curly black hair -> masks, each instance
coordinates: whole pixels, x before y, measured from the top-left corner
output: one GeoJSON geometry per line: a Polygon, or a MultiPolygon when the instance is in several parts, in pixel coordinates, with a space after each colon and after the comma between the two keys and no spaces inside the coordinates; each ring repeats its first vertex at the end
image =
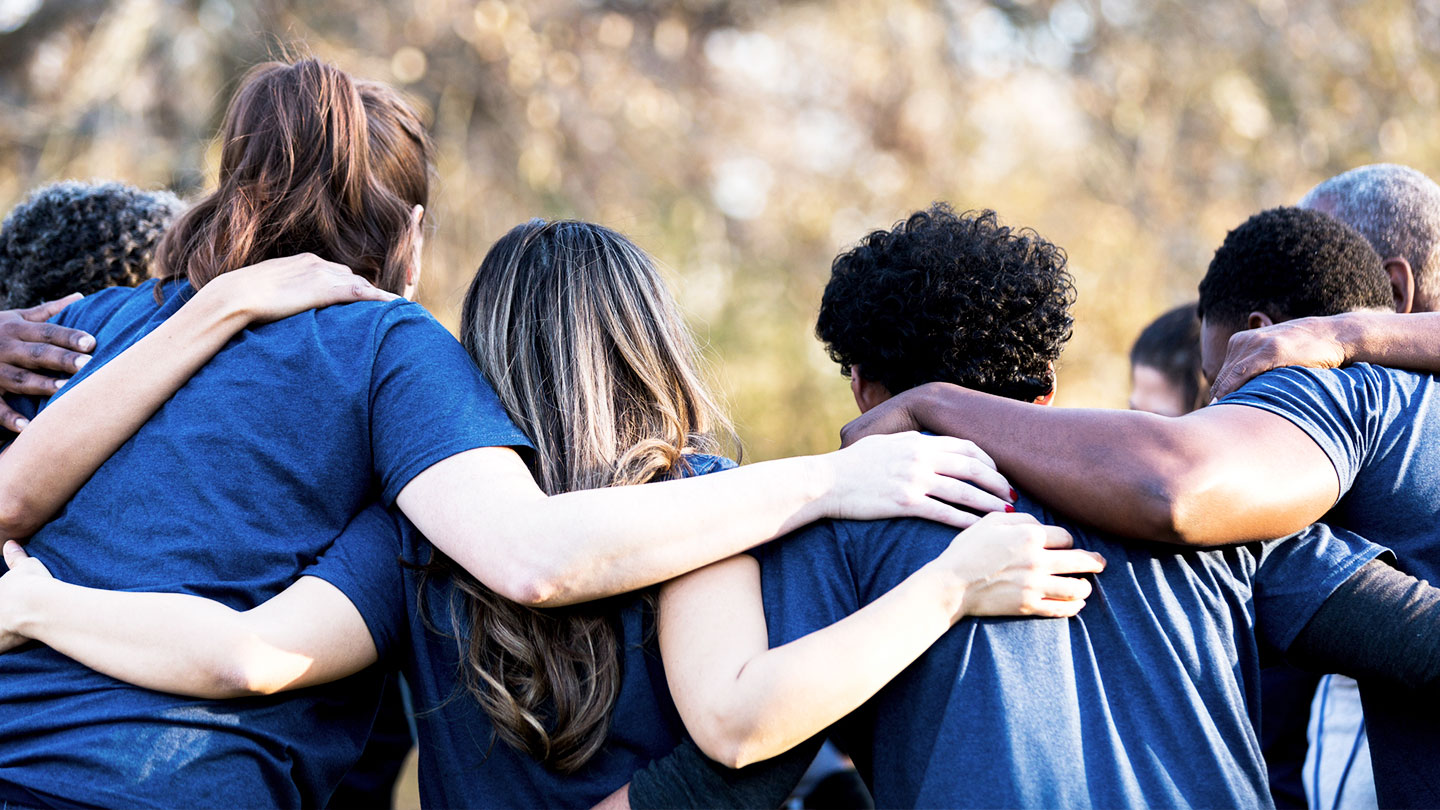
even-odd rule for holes
{"type": "Polygon", "coordinates": [[[1258,213],[1230,232],[1214,255],[1199,288],[1199,316],[1231,327],[1243,324],[1251,312],[1263,312],[1276,321],[1309,316],[1331,315],[1367,308],[1392,309],[1395,301],[1380,257],[1362,234],[1330,215],[1319,211],[1281,206],[1258,213]]]}
{"type": "Polygon", "coordinates": [[[1029,229],[1014,229],[1000,224],[994,210],[970,211],[957,215],[949,206],[939,202],[886,230],[875,231],[833,261],[815,332],[848,377],[852,366],[894,394],[930,381],[944,381],[1028,402],[1053,390],[1052,366],[1072,332],[1075,290],[1063,250],[1029,229]]]}
{"type": "Polygon", "coordinates": [[[96,184],[68,181],[37,188],[0,223],[0,308],[10,309],[27,307],[77,291],[88,294],[112,286],[135,286],[147,278],[158,240],[184,206],[178,198],[166,191],[145,191],[119,183],[96,184]]]}

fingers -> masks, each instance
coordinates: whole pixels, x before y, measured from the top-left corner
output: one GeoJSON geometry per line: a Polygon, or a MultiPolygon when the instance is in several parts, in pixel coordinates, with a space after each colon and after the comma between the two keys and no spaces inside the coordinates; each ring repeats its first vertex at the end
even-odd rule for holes
{"type": "MultiPolygon", "coordinates": [[[[4,328],[3,339],[7,342],[40,345],[45,345],[87,354],[95,349],[95,338],[83,331],[45,322],[34,323],[27,320],[8,322],[4,328]]],[[[78,370],[78,366],[74,368],[58,368],[55,370],[78,370]]]]}
{"type": "Polygon", "coordinates": [[[927,494],[934,498],[980,512],[1003,512],[1012,506],[1006,501],[969,483],[938,474],[933,480],[931,488],[927,494]]]}
{"type": "Polygon", "coordinates": [[[1046,550],[1037,568],[1049,575],[1099,573],[1105,569],[1106,561],[1102,556],[1094,552],[1083,550],[1046,550]]]}
{"type": "Polygon", "coordinates": [[[7,568],[12,569],[22,561],[28,559],[28,555],[21,546],[20,544],[13,540],[8,540],[4,543],[3,550],[3,555],[7,568]]]}
{"type": "Polygon", "coordinates": [[[9,322],[0,341],[0,362],[34,370],[51,370],[69,374],[77,373],[91,358],[86,353],[94,348],[94,338],[83,332],[49,323],[31,323],[27,321],[9,322]],[[89,346],[83,350],[79,346],[89,346]]]}
{"type": "Polygon", "coordinates": [[[1042,618],[1070,618],[1078,614],[1086,605],[1085,600],[1042,600],[1036,607],[1031,615],[1042,618]]]}
{"type": "Polygon", "coordinates": [[[934,464],[935,473],[952,479],[969,482],[993,495],[1002,501],[1008,503],[1012,489],[1007,479],[997,471],[978,458],[954,453],[947,453],[940,456],[934,464]]]}
{"type": "Polygon", "coordinates": [[[1243,361],[1239,360],[1231,361],[1227,360],[1211,387],[1211,395],[1213,399],[1220,399],[1238,389],[1265,369],[1252,369],[1243,361]]]}
{"type": "Polygon", "coordinates": [[[50,396],[63,385],[62,381],[5,363],[0,363],[0,391],[13,394],[43,396],[50,396]]]}
{"type": "Polygon", "coordinates": [[[1046,525],[1044,528],[1043,547],[1047,549],[1067,549],[1073,547],[1073,536],[1066,530],[1060,527],[1046,525]]]}
{"type": "Polygon", "coordinates": [[[959,529],[966,529],[974,525],[981,520],[979,516],[933,498],[923,498],[914,506],[912,516],[929,520],[959,529]]]}
{"type": "Polygon", "coordinates": [[[38,322],[46,321],[60,312],[70,304],[83,298],[83,293],[75,292],[62,298],[17,311],[20,316],[27,321],[38,322]]]}
{"type": "Polygon", "coordinates": [[[13,433],[19,433],[29,425],[29,420],[24,417],[6,404],[0,399],[0,425],[13,433]]]}
{"type": "Polygon", "coordinates": [[[1044,600],[1070,601],[1087,599],[1091,595],[1092,586],[1089,580],[1075,577],[1055,576],[1046,576],[1037,589],[1043,596],[1044,600]]]}
{"type": "Polygon", "coordinates": [[[942,451],[975,458],[991,469],[997,469],[996,463],[983,449],[969,440],[948,436],[926,436],[922,434],[923,440],[938,447],[942,451]]]}

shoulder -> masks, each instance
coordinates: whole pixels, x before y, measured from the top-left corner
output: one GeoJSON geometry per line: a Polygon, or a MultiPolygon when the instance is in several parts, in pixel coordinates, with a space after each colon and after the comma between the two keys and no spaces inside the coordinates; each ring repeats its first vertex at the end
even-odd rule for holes
{"type": "MultiPolygon", "coordinates": [[[[92,293],[69,305],[51,320],[60,325],[93,333],[103,326],[118,314],[130,311],[142,312],[147,315],[157,310],[162,305],[155,298],[155,287],[160,282],[151,279],[136,287],[112,287],[92,293]]],[[[180,285],[172,285],[166,296],[167,300],[179,292],[174,288],[180,285]]]]}

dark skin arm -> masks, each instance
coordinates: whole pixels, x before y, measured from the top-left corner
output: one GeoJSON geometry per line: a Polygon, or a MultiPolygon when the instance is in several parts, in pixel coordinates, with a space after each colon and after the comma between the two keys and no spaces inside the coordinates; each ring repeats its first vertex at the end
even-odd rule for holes
{"type": "Polygon", "coordinates": [[[1258,329],[1236,332],[1229,341],[1224,365],[1216,375],[1211,394],[1218,398],[1231,393],[1259,374],[1283,366],[1302,366],[1314,368],[1333,368],[1357,362],[1363,362],[1435,373],[1440,373],[1440,313],[1405,314],[1369,312],[1355,312],[1336,316],[1301,318],[1258,329]]]}
{"type": "Polygon", "coordinates": [[[1193,546],[1211,546],[1274,538],[1297,531],[1320,519],[1339,497],[1339,479],[1328,457],[1304,432],[1282,417],[1254,408],[1236,405],[1214,406],[1176,419],[1131,411],[1053,408],[987,395],[944,383],[931,383],[895,396],[844,427],[841,438],[847,445],[868,434],[917,429],[966,438],[985,448],[1008,479],[1060,511],[1109,532],[1130,537],[1193,546]]]}

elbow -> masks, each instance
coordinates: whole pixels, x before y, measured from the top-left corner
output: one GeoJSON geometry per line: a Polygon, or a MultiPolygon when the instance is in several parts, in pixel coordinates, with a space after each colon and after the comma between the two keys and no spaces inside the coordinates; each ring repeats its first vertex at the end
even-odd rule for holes
{"type": "Polygon", "coordinates": [[[284,688],[259,667],[252,666],[243,661],[218,663],[208,668],[199,680],[203,684],[201,698],[222,699],[271,695],[280,691],[284,688]]]}
{"type": "Polygon", "coordinates": [[[1144,490],[1135,506],[1136,520],[1141,530],[1137,535],[1142,539],[1174,545],[1198,547],[1216,544],[1206,531],[1206,499],[1209,488],[1196,478],[1197,467],[1181,473],[1160,475],[1144,490]]]}
{"type": "Polygon", "coordinates": [[[496,593],[504,598],[522,605],[539,608],[557,607],[572,603],[576,600],[566,598],[568,590],[565,586],[566,578],[562,573],[543,570],[537,568],[516,566],[513,570],[504,571],[491,587],[496,593]]]}
{"type": "Polygon", "coordinates": [[[713,761],[730,769],[739,769],[771,757],[780,752],[767,751],[758,729],[744,720],[743,713],[714,710],[707,712],[707,716],[699,723],[686,725],[693,739],[702,752],[713,761]]]}
{"type": "Polygon", "coordinates": [[[6,539],[22,539],[30,536],[43,525],[44,520],[35,520],[35,510],[31,509],[24,499],[16,495],[11,487],[0,486],[0,536],[6,539]]]}

